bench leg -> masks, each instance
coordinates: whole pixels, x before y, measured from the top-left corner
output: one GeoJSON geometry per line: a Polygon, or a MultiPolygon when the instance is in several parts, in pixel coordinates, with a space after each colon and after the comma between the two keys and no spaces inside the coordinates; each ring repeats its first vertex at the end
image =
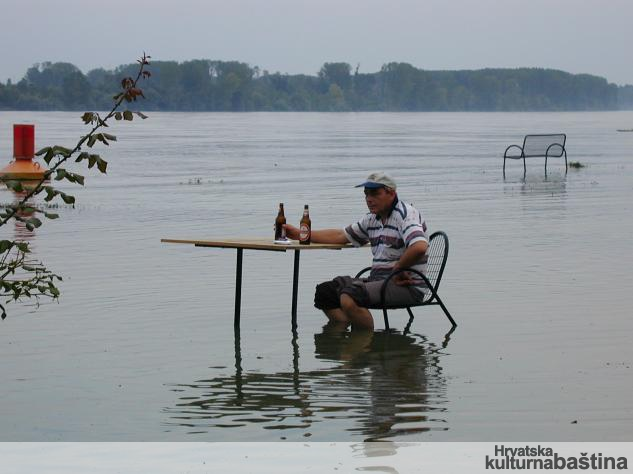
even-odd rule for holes
{"type": "Polygon", "coordinates": [[[385,326],[385,330],[389,330],[390,329],[388,319],[387,310],[385,309],[383,309],[383,317],[385,326]]]}
{"type": "Polygon", "coordinates": [[[403,334],[407,334],[409,331],[414,319],[414,316],[410,308],[411,307],[406,307],[407,311],[410,317],[407,324],[404,329],[403,334]]]}
{"type": "Polygon", "coordinates": [[[452,317],[444,304],[437,294],[435,296],[438,303],[453,326],[454,327],[458,326],[457,325],[457,324],[452,317]]]}

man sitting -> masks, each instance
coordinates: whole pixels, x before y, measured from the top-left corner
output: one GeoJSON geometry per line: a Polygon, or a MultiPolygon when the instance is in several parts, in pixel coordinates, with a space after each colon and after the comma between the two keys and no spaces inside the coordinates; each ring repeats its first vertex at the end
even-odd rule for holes
{"type": "MultiPolygon", "coordinates": [[[[396,270],[403,268],[412,268],[424,274],[426,269],[428,242],[426,224],[420,212],[411,205],[400,200],[396,192],[396,183],[391,177],[381,172],[376,172],[369,175],[366,181],[355,187],[364,187],[365,199],[369,212],[358,222],[341,229],[312,230],[311,241],[315,243],[350,243],[357,247],[370,243],[373,256],[372,266],[369,278],[357,279],[347,276],[340,276],[316,286],[315,306],[323,311],[331,321],[350,325],[354,328],[374,329],[373,317],[367,308],[380,304],[380,290],[385,279],[396,270]]],[[[413,278],[407,271],[394,276],[387,286],[385,296],[385,305],[403,306],[414,305],[423,300],[422,280],[413,278]]],[[[293,239],[298,239],[299,231],[296,227],[286,224],[286,234],[293,239]]]]}

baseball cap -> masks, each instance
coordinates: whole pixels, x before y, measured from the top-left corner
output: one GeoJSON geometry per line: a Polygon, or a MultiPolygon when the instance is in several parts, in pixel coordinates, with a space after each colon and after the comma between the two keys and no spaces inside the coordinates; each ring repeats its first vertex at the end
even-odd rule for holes
{"type": "Polygon", "coordinates": [[[396,184],[394,180],[388,175],[383,172],[374,172],[367,177],[366,181],[354,187],[362,187],[372,189],[377,189],[383,187],[388,187],[395,190],[396,188],[396,184]]]}

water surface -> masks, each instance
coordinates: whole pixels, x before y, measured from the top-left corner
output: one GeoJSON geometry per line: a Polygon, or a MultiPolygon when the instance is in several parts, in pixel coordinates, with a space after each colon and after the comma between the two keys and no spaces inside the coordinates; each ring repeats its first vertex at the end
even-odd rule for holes
{"type": "MultiPolygon", "coordinates": [[[[603,113],[352,113],[348,114],[272,113],[235,114],[153,113],[147,121],[112,126],[120,141],[100,151],[109,162],[107,177],[87,171],[86,187],[60,186],[77,196],[77,206],[59,206],[60,218],[31,233],[18,225],[1,228],[0,236],[29,239],[38,258],[64,277],[61,301],[39,308],[11,305],[9,317],[0,324],[0,420],[1,441],[97,440],[288,441],[578,440],[631,440],[633,415],[631,288],[633,134],[615,132],[632,125],[633,112],[603,113]],[[440,293],[459,325],[454,334],[439,307],[417,309],[411,333],[402,335],[407,312],[394,311],[390,319],[397,332],[373,334],[333,332],[311,302],[315,284],[334,275],[354,273],[370,261],[368,249],[302,253],[297,333],[290,326],[292,254],[245,251],[241,333],[237,341],[232,330],[235,251],[162,244],[160,238],[253,237],[270,235],[278,203],[284,201],[289,222],[299,221],[304,204],[309,204],[314,228],[346,226],[366,212],[361,192],[353,187],[372,170],[387,170],[398,180],[400,197],[422,209],[430,229],[448,232],[451,252],[440,293]],[[529,159],[526,178],[519,162],[509,162],[505,180],[501,172],[503,150],[527,133],[567,132],[569,159],[588,165],[565,173],[561,160],[552,160],[545,178],[542,159],[529,159]]],[[[72,144],[83,130],[77,113],[0,112],[0,156],[11,157],[11,123],[36,123],[37,145],[72,144]]],[[[9,203],[15,197],[5,188],[0,199],[9,203]]]]}

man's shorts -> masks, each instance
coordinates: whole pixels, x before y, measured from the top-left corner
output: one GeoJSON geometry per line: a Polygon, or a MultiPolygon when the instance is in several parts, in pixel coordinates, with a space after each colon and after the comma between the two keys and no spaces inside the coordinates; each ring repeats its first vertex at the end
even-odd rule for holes
{"type": "MultiPolygon", "coordinates": [[[[380,306],[381,290],[384,280],[355,279],[349,276],[338,276],[332,280],[319,284],[316,288],[314,306],[319,309],[324,310],[340,308],[340,296],[347,293],[360,307],[370,308],[380,306]]],[[[422,292],[411,286],[399,286],[392,279],[386,288],[385,297],[386,306],[395,306],[404,307],[421,303],[424,297],[422,292]]]]}

